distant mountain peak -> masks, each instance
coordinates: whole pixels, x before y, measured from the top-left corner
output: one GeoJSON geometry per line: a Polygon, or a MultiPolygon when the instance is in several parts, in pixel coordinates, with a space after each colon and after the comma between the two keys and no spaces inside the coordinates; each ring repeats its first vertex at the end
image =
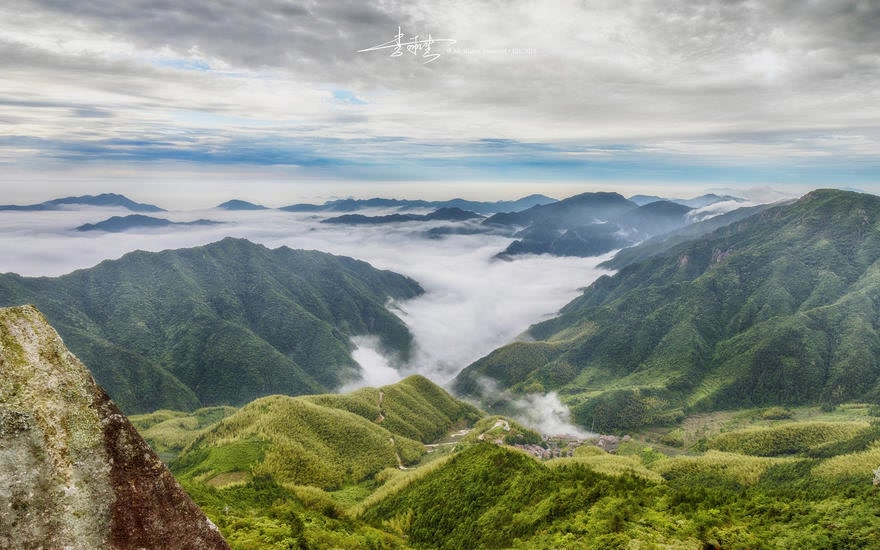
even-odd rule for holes
{"type": "Polygon", "coordinates": [[[65,206],[72,205],[78,205],[108,207],[121,207],[136,212],[161,212],[166,210],[152,204],[138,203],[122,195],[114,193],[103,193],[98,195],[91,195],[73,196],[49,200],[41,203],[28,205],[0,205],[0,210],[29,211],[37,211],[58,210],[65,206]]]}
{"type": "Polygon", "coordinates": [[[442,207],[428,214],[423,215],[417,214],[403,214],[397,213],[379,216],[368,216],[361,214],[347,214],[329,218],[322,220],[322,223],[335,224],[361,225],[366,224],[376,225],[381,224],[409,222],[440,221],[464,221],[483,217],[482,215],[456,207],[442,207]]]}
{"type": "Polygon", "coordinates": [[[221,204],[216,207],[217,209],[232,210],[267,210],[268,208],[262,205],[236,199],[232,199],[221,204]]]}

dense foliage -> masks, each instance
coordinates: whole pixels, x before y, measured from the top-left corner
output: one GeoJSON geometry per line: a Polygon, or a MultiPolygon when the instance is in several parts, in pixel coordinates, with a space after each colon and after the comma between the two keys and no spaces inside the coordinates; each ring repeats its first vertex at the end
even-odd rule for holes
{"type": "Polygon", "coordinates": [[[268,474],[279,482],[312,485],[324,488],[338,488],[345,482],[357,482],[399,462],[411,463],[421,456],[424,448],[420,443],[391,433],[377,424],[351,413],[313,404],[305,400],[284,396],[268,396],[252,402],[198,437],[188,450],[172,464],[173,471],[184,479],[194,479],[221,486],[226,479],[249,479],[255,474],[268,474]],[[221,474],[241,474],[218,478],[221,474]]]}
{"type": "Polygon", "coordinates": [[[57,278],[27,278],[12,274],[0,275],[0,305],[36,304],[53,324],[73,352],[91,368],[97,380],[126,412],[147,412],[162,408],[189,410],[208,405],[240,405],[262,395],[281,393],[293,395],[326,391],[357,375],[357,367],[351,357],[349,335],[378,334],[383,346],[405,358],[409,351],[412,337],[403,323],[385,307],[389,299],[407,299],[422,292],[417,283],[398,274],[374,269],[364,262],[314,251],[298,251],[284,247],[273,250],[242,240],[229,238],[206,246],[155,253],[138,252],[57,278]]]}
{"type": "Polygon", "coordinates": [[[742,549],[781,548],[862,548],[880,545],[880,518],[875,514],[877,493],[871,482],[872,465],[880,461],[880,450],[843,455],[823,460],[799,457],[769,458],[714,451],[699,455],[667,457],[646,447],[625,456],[607,454],[591,446],[569,458],[558,458],[542,464],[517,451],[484,442],[467,449],[425,475],[356,512],[371,525],[403,536],[415,548],[679,548],[686,549],[725,548],[742,549]],[[841,462],[852,468],[848,475],[842,471],[841,462]]]}
{"type": "Polygon", "coordinates": [[[774,207],[621,270],[614,277],[603,276],[563,309],[558,317],[532,327],[529,332],[536,342],[511,344],[474,363],[457,378],[457,389],[464,393],[479,394],[479,377],[488,376],[519,392],[535,387],[558,391],[580,425],[599,430],[623,431],[644,425],[674,422],[690,411],[772,405],[824,403],[829,406],[851,399],[880,400],[880,197],[841,191],[820,190],[808,194],[794,204],[774,207]]]}

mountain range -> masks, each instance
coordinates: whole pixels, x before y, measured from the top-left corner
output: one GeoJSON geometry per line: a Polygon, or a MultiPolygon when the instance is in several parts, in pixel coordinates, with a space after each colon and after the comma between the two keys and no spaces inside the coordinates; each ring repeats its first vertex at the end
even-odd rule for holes
{"type": "Polygon", "coordinates": [[[415,281],[394,273],[376,270],[364,262],[314,251],[297,251],[285,247],[271,250],[244,240],[228,238],[206,246],[155,253],[137,252],[62,276],[30,278],[12,274],[0,274],[0,305],[37,304],[74,352],[94,369],[95,377],[126,412],[147,412],[162,408],[188,410],[207,405],[241,405],[257,397],[279,392],[291,395],[326,392],[359,376],[359,368],[351,357],[350,335],[377,334],[386,352],[407,358],[413,338],[404,324],[386,308],[387,301],[411,298],[423,292],[415,281]]]}
{"type": "MultiPolygon", "coordinates": [[[[258,387],[286,366],[266,361],[278,356],[318,360],[312,379],[337,372],[334,353],[350,359],[347,335],[384,334],[384,346],[405,356],[412,338],[386,307],[389,299],[404,299],[422,291],[415,282],[350,259],[282,248],[273,250],[234,238],[196,248],[151,254],[140,252],[56,279],[0,275],[0,297],[37,301],[63,324],[68,345],[79,340],[92,368],[138,393],[173,395],[179,385],[198,397],[178,400],[189,408],[231,401],[242,408],[210,407],[191,412],[155,411],[134,421],[165,454],[182,486],[235,548],[277,548],[867,548],[877,546],[880,524],[875,503],[880,444],[880,321],[880,197],[819,189],[792,203],[744,210],[675,229],[618,257],[616,274],[599,278],[554,318],[532,326],[521,339],[472,364],[456,379],[456,390],[476,397],[492,386],[504,391],[482,396],[495,413],[508,402],[554,390],[583,428],[628,435],[543,438],[504,416],[488,417],[418,375],[392,385],[338,395],[296,384],[294,391],[318,393],[293,397],[284,384],[258,387]],[[281,345],[317,334],[314,345],[299,356],[281,345]],[[123,352],[143,363],[113,364],[123,352]],[[92,351],[104,344],[115,351],[103,356],[92,351]],[[278,352],[261,355],[261,340],[278,352]]],[[[12,513],[0,514],[0,536],[22,533],[20,519],[56,521],[59,508],[31,514],[31,504],[78,494],[94,470],[94,430],[123,424],[119,410],[101,419],[83,406],[81,385],[63,376],[23,387],[20,374],[47,361],[69,371],[76,362],[55,336],[32,344],[19,322],[3,324],[0,313],[0,436],[11,495],[12,513]],[[70,455],[41,452],[28,417],[9,413],[11,404],[33,416],[64,413],[63,420],[50,422],[45,441],[70,441],[70,455]],[[40,472],[67,461],[80,474],[68,485],[40,472]]],[[[71,521],[80,521],[109,501],[83,498],[71,521]]],[[[163,470],[152,456],[148,473],[122,467],[143,481],[163,470]]],[[[620,219],[637,211],[613,197],[599,197],[621,205],[620,219]]],[[[176,405],[132,402],[142,410],[176,405]]],[[[178,504],[157,511],[176,519],[178,504]]],[[[138,479],[125,479],[135,495],[138,479]]]]}
{"type": "Polygon", "coordinates": [[[367,208],[394,208],[399,210],[456,208],[481,214],[491,214],[501,212],[511,212],[526,209],[537,205],[553,203],[557,200],[537,193],[512,201],[498,201],[492,202],[467,200],[458,198],[444,201],[433,201],[379,198],[363,199],[341,199],[328,201],[320,205],[300,203],[280,208],[282,210],[292,212],[350,212],[367,208]]]}
{"type": "Polygon", "coordinates": [[[695,240],[717,229],[731,224],[761,212],[766,209],[783,203],[743,207],[700,221],[679,228],[650,238],[635,245],[621,250],[610,259],[601,263],[600,267],[614,270],[618,270],[631,264],[657,255],[685,242],[695,240]]]}
{"type": "Polygon", "coordinates": [[[517,212],[509,212],[496,214],[484,220],[483,224],[490,227],[507,227],[514,231],[515,239],[500,256],[508,257],[520,254],[551,254],[561,256],[594,256],[635,244],[649,237],[671,231],[691,223],[687,216],[692,208],[668,201],[656,201],[640,206],[617,193],[600,192],[580,194],[548,205],[539,205],[517,212]]]}
{"type": "Polygon", "coordinates": [[[484,218],[480,214],[455,207],[444,207],[427,214],[422,215],[418,214],[395,214],[376,216],[369,216],[358,214],[348,214],[324,219],[321,223],[354,225],[369,224],[379,224],[424,221],[464,221],[484,218]]]}
{"type": "Polygon", "coordinates": [[[623,268],[614,275],[599,278],[553,319],[531,326],[525,340],[503,347],[465,369],[457,378],[455,388],[465,394],[480,394],[482,377],[514,392],[557,391],[581,426],[603,430],[627,430],[650,424],[673,422],[689,412],[757,406],[820,404],[832,406],[845,400],[879,400],[880,396],[880,340],[877,335],[880,300],[880,197],[835,190],[815,190],[792,204],[771,207],[623,268]]]}

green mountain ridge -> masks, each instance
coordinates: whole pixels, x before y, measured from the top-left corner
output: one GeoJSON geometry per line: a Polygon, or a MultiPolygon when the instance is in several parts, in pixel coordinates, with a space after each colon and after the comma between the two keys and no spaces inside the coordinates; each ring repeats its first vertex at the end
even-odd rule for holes
{"type": "Polygon", "coordinates": [[[369,420],[381,418],[380,424],[392,433],[425,443],[430,443],[445,434],[452,425],[464,419],[476,420],[481,413],[478,409],[455,399],[444,390],[423,376],[413,375],[400,382],[380,388],[362,388],[346,394],[327,394],[312,396],[304,396],[300,398],[319,405],[347,411],[369,420]]]}
{"type": "Polygon", "coordinates": [[[205,246],[154,253],[138,252],[57,278],[28,278],[13,274],[0,274],[0,305],[36,304],[58,330],[71,350],[93,369],[95,377],[117,403],[130,414],[161,409],[190,410],[207,405],[241,405],[263,395],[278,394],[322,393],[358,376],[358,367],[351,357],[350,335],[376,334],[386,350],[406,359],[413,339],[403,322],[387,309],[387,301],[411,298],[423,292],[416,282],[398,274],[376,270],[364,262],[315,251],[297,251],[284,247],[274,250],[240,239],[229,238],[205,246]]]}
{"type": "Polygon", "coordinates": [[[590,429],[618,431],[673,421],[686,412],[767,405],[828,404],[857,399],[880,401],[880,248],[880,197],[834,190],[817,190],[793,204],[771,208],[625,268],[613,276],[603,276],[551,320],[532,326],[527,334],[536,341],[514,343],[495,351],[462,371],[454,386],[461,394],[480,394],[480,379],[486,376],[515,391],[556,391],[571,408],[574,421],[590,429]]]}

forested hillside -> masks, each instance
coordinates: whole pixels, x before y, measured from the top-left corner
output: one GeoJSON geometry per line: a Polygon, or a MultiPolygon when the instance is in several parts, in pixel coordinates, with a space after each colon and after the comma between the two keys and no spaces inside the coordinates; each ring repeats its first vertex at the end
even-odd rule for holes
{"type": "Polygon", "coordinates": [[[361,334],[377,334],[386,350],[404,359],[409,353],[412,337],[404,324],[385,307],[390,299],[408,299],[423,292],[416,282],[398,274],[377,270],[364,262],[319,252],[282,248],[271,250],[244,240],[228,238],[206,246],[155,253],[133,252],[118,259],[56,278],[27,278],[12,274],[0,275],[0,305],[37,304],[77,356],[91,368],[97,380],[127,413],[148,412],[161,408],[189,410],[208,405],[241,405],[257,397],[277,393],[294,395],[326,392],[358,376],[349,336],[361,334]]]}
{"type": "Polygon", "coordinates": [[[527,334],[535,341],[513,343],[468,366],[455,383],[462,393],[479,394],[481,377],[491,378],[516,391],[558,391],[580,425],[598,430],[625,430],[648,424],[672,422],[687,412],[760,405],[833,404],[855,399],[880,400],[880,262],[880,197],[843,191],[823,190],[811,192],[793,204],[771,208],[597,280],[555,318],[531,327],[527,334]]]}

